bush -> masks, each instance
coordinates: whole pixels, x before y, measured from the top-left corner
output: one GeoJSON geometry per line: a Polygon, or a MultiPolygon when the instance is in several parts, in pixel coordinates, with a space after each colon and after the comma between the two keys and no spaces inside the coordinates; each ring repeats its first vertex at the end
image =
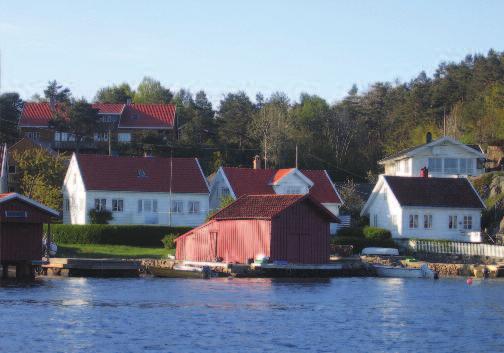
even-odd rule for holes
{"type": "Polygon", "coordinates": [[[166,249],[175,249],[176,247],[175,239],[181,234],[168,234],[163,237],[161,241],[166,249]]]}
{"type": "Polygon", "coordinates": [[[91,224],[109,224],[107,223],[113,219],[112,211],[108,210],[100,210],[92,209],[88,212],[91,224]]]}
{"type": "Polygon", "coordinates": [[[364,238],[363,228],[353,227],[349,227],[347,228],[342,228],[337,232],[336,236],[340,237],[349,237],[364,238]]]}
{"type": "Polygon", "coordinates": [[[180,235],[192,229],[191,227],[175,227],[147,225],[102,225],[96,224],[86,225],[52,224],[51,229],[52,238],[56,243],[69,244],[99,244],[122,245],[136,246],[157,247],[161,247],[161,241],[166,234],[180,235]]]}
{"type": "Polygon", "coordinates": [[[392,237],[390,231],[386,229],[376,227],[366,226],[363,230],[364,235],[366,239],[373,240],[390,240],[392,237]]]}
{"type": "Polygon", "coordinates": [[[363,248],[370,247],[379,247],[394,248],[398,247],[392,239],[384,240],[373,239],[369,239],[361,237],[347,237],[337,236],[331,238],[331,244],[336,245],[354,245],[354,250],[353,248],[354,253],[360,253],[363,248]]]}

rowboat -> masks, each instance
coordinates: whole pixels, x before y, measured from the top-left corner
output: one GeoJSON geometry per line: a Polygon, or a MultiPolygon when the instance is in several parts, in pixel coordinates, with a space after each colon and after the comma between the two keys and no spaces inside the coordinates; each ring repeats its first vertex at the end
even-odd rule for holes
{"type": "Polygon", "coordinates": [[[171,268],[154,266],[149,266],[148,269],[150,273],[154,276],[158,277],[177,278],[192,278],[207,279],[212,277],[213,273],[209,266],[196,267],[184,265],[176,265],[171,268]]]}
{"type": "Polygon", "coordinates": [[[411,268],[390,266],[380,265],[372,265],[376,272],[378,277],[401,278],[424,278],[437,279],[437,274],[433,271],[424,263],[420,268],[411,268]]]}

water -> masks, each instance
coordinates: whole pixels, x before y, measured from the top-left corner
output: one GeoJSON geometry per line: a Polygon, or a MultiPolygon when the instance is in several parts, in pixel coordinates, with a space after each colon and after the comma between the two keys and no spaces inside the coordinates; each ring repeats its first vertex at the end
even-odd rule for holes
{"type": "Polygon", "coordinates": [[[438,281],[410,279],[340,278],[321,280],[222,279],[194,280],[153,278],[121,279],[56,278],[39,280],[32,285],[4,284],[0,289],[0,352],[302,352],[502,352],[504,348],[502,325],[504,321],[504,280],[476,281],[469,287],[463,279],[442,279],[438,281]]]}

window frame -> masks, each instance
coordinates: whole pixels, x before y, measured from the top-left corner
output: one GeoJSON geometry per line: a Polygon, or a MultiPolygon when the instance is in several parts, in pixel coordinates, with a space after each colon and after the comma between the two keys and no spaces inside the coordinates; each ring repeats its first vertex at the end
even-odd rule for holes
{"type": "Polygon", "coordinates": [[[444,158],[443,164],[443,169],[445,174],[459,174],[459,159],[457,158],[444,158]],[[455,163],[454,166],[449,167],[446,165],[450,163],[454,162],[455,163]]]}
{"type": "Polygon", "coordinates": [[[94,209],[97,211],[105,211],[107,208],[106,209],[107,199],[105,198],[95,198],[94,201],[94,209]]]}
{"type": "Polygon", "coordinates": [[[449,215],[448,220],[448,229],[453,230],[457,230],[458,228],[458,216],[456,215],[449,215]]]}
{"type": "Polygon", "coordinates": [[[193,200],[189,200],[191,201],[188,201],[188,213],[191,214],[198,214],[201,212],[201,208],[200,201],[193,200]],[[197,207],[194,206],[197,205],[197,207]]]}
{"type": "Polygon", "coordinates": [[[427,162],[429,172],[434,173],[443,173],[443,160],[442,158],[434,157],[429,157],[427,162]],[[434,164],[438,164],[439,162],[439,166],[434,166],[434,164]]]}
{"type": "Polygon", "coordinates": [[[409,221],[408,223],[409,229],[418,229],[419,224],[419,215],[417,214],[409,214],[409,221]]]}
{"type": "Polygon", "coordinates": [[[112,199],[112,212],[124,212],[124,199],[123,199],[115,198],[117,199],[112,199]]]}
{"type": "Polygon", "coordinates": [[[473,228],[473,219],[472,215],[464,215],[463,218],[463,229],[466,230],[472,230],[473,228]]]}
{"type": "Polygon", "coordinates": [[[184,204],[183,200],[172,200],[171,205],[171,213],[174,214],[181,214],[185,211],[182,210],[184,209],[183,204],[184,204]]]}
{"type": "Polygon", "coordinates": [[[433,219],[433,215],[431,214],[424,214],[424,229],[432,229],[433,219]]]}

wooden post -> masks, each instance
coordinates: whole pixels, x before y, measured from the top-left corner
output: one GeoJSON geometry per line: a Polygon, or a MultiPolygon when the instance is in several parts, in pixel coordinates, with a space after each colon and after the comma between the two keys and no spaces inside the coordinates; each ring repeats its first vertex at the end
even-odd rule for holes
{"type": "Polygon", "coordinates": [[[47,239],[46,252],[46,256],[48,260],[50,257],[50,249],[52,237],[51,236],[51,224],[52,223],[48,222],[47,226],[47,239]]]}

